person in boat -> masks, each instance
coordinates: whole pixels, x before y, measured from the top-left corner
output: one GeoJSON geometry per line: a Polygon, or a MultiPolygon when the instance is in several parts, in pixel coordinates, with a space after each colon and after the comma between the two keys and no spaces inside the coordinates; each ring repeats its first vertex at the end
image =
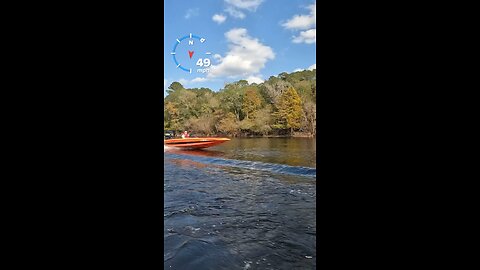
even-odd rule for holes
{"type": "Polygon", "coordinates": [[[167,130],[166,132],[165,130],[164,139],[171,139],[175,137],[175,132],[170,130],[167,130]]]}
{"type": "Polygon", "coordinates": [[[184,139],[190,137],[187,131],[184,131],[182,134],[182,139],[184,139]]]}

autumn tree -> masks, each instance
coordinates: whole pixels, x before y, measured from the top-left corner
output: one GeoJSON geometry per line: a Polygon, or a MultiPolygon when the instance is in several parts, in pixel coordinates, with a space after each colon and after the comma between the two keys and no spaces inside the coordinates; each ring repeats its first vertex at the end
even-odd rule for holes
{"type": "Polygon", "coordinates": [[[219,122],[217,126],[217,130],[224,133],[228,133],[233,135],[236,136],[239,129],[239,125],[236,116],[232,112],[228,112],[225,117],[221,120],[219,122]]]}
{"type": "Polygon", "coordinates": [[[316,135],[316,105],[314,102],[310,101],[306,101],[303,105],[303,109],[305,117],[305,122],[304,126],[310,134],[315,135],[316,135]]]}
{"type": "Polygon", "coordinates": [[[164,106],[164,128],[166,129],[170,129],[177,130],[181,129],[180,122],[179,112],[174,103],[170,102],[166,102],[164,106]]]}
{"type": "Polygon", "coordinates": [[[205,134],[205,135],[209,135],[213,134],[214,126],[214,119],[208,116],[204,115],[205,116],[201,116],[198,118],[190,118],[187,122],[187,126],[189,130],[193,130],[195,132],[199,132],[205,134]]]}
{"type": "Polygon", "coordinates": [[[251,129],[253,132],[258,133],[263,135],[267,135],[272,129],[271,126],[272,119],[272,115],[271,106],[268,105],[264,108],[263,108],[256,112],[251,129]]]}
{"type": "Polygon", "coordinates": [[[289,87],[286,92],[281,95],[278,102],[277,107],[276,105],[277,110],[274,114],[277,120],[276,126],[280,128],[289,129],[291,134],[293,134],[293,130],[300,128],[302,120],[302,107],[301,100],[299,96],[293,87],[289,87]]]}
{"type": "Polygon", "coordinates": [[[254,115],[257,110],[261,107],[262,102],[261,97],[257,91],[257,87],[250,87],[246,89],[243,99],[243,104],[242,109],[245,114],[245,118],[249,119],[249,116],[254,119],[254,115]]]}
{"type": "Polygon", "coordinates": [[[272,76],[270,79],[263,84],[262,90],[267,99],[267,101],[271,103],[271,104],[275,104],[277,103],[280,96],[290,87],[292,87],[291,83],[285,80],[280,79],[272,76]]]}

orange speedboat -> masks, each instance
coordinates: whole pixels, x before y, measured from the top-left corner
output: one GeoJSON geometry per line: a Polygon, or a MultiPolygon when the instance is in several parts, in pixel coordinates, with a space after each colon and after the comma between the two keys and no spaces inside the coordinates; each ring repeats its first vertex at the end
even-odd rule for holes
{"type": "Polygon", "coordinates": [[[170,139],[164,140],[164,145],[171,147],[176,147],[186,149],[194,149],[205,148],[217,145],[223,143],[231,140],[227,138],[213,138],[207,137],[205,138],[194,138],[174,139],[170,139]]]}

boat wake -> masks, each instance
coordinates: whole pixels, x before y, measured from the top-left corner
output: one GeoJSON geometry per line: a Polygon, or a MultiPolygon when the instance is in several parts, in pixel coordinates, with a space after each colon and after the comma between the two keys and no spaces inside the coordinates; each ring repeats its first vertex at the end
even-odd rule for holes
{"type": "Polygon", "coordinates": [[[180,151],[171,152],[167,152],[167,157],[174,159],[187,159],[199,163],[216,165],[256,170],[265,171],[276,173],[285,174],[296,175],[308,177],[316,177],[316,168],[297,166],[293,166],[282,164],[260,162],[258,161],[228,159],[221,157],[216,156],[200,155],[196,154],[194,155],[185,153],[185,154],[180,151]]]}

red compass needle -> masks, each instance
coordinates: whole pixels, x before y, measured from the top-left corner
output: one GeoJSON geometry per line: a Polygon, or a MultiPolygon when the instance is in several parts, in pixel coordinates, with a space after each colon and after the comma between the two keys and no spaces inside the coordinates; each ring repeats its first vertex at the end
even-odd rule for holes
{"type": "Polygon", "coordinates": [[[191,59],[194,53],[194,51],[188,51],[188,52],[190,59],[191,59]]]}

